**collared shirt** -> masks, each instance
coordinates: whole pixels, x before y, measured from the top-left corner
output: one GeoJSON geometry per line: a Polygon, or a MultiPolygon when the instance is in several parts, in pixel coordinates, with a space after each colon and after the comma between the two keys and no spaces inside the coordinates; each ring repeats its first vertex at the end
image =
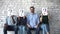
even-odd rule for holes
{"type": "Polygon", "coordinates": [[[14,24],[12,18],[8,16],[6,19],[6,24],[10,25],[16,25],[17,23],[17,18],[15,16],[14,19],[16,23],[14,24]]]}
{"type": "Polygon", "coordinates": [[[39,17],[36,13],[32,14],[32,13],[28,15],[27,18],[27,23],[33,28],[35,28],[36,25],[39,24],[39,17]]]}

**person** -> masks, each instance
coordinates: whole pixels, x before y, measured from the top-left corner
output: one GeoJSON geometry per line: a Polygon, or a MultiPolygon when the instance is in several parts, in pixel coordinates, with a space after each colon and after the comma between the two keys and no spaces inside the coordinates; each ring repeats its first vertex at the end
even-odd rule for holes
{"type": "Polygon", "coordinates": [[[19,33],[17,31],[17,25],[16,27],[17,22],[17,18],[14,14],[13,15],[11,11],[8,11],[8,13],[6,19],[6,23],[4,25],[4,31],[3,29],[4,33],[5,34],[7,34],[7,31],[12,31],[10,30],[15,31],[15,34],[19,33]]]}
{"type": "Polygon", "coordinates": [[[48,22],[49,18],[47,8],[42,8],[42,13],[40,18],[41,26],[42,31],[43,29],[43,34],[49,34],[49,30],[48,26],[49,28],[49,23],[48,22]]]}
{"type": "Polygon", "coordinates": [[[18,22],[18,24],[19,34],[26,34],[26,27],[27,19],[23,10],[21,11],[19,11],[18,22]]]}
{"type": "Polygon", "coordinates": [[[39,22],[39,18],[38,14],[37,14],[33,11],[35,10],[34,6],[31,6],[30,9],[31,13],[28,15],[27,16],[27,34],[32,34],[31,31],[32,30],[34,30],[36,34],[39,34],[39,26],[38,28],[39,22]]]}

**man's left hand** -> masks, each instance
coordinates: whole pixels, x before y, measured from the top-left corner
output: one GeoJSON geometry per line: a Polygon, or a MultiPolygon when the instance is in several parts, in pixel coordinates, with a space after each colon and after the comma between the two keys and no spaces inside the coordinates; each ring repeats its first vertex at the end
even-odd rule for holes
{"type": "Polygon", "coordinates": [[[36,25],[35,28],[38,28],[38,25],[36,25]]]}

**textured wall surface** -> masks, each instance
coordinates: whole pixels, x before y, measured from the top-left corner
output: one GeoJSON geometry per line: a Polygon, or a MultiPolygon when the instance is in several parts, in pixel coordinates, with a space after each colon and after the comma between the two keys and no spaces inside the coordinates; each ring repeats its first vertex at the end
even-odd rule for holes
{"type": "Polygon", "coordinates": [[[4,22],[5,24],[5,19],[7,15],[7,11],[9,11],[13,10],[14,12],[14,14],[15,12],[17,16],[18,14],[19,9],[23,9],[27,14],[29,12],[29,8],[30,6],[34,6],[36,10],[36,14],[37,12],[39,14],[41,11],[42,6],[43,7],[47,7],[51,18],[49,22],[50,26],[50,33],[53,34],[60,34],[60,0],[0,0],[0,24],[1,28],[4,22]]]}

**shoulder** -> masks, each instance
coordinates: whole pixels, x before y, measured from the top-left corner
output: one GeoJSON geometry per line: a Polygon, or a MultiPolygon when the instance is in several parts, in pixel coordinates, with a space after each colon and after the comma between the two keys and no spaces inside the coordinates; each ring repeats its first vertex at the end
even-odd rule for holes
{"type": "Polygon", "coordinates": [[[8,16],[5,18],[8,19],[10,17],[8,16]]]}
{"type": "Polygon", "coordinates": [[[29,16],[31,14],[26,15],[29,16]]]}
{"type": "Polygon", "coordinates": [[[36,13],[35,14],[36,16],[40,16],[36,13]]]}

